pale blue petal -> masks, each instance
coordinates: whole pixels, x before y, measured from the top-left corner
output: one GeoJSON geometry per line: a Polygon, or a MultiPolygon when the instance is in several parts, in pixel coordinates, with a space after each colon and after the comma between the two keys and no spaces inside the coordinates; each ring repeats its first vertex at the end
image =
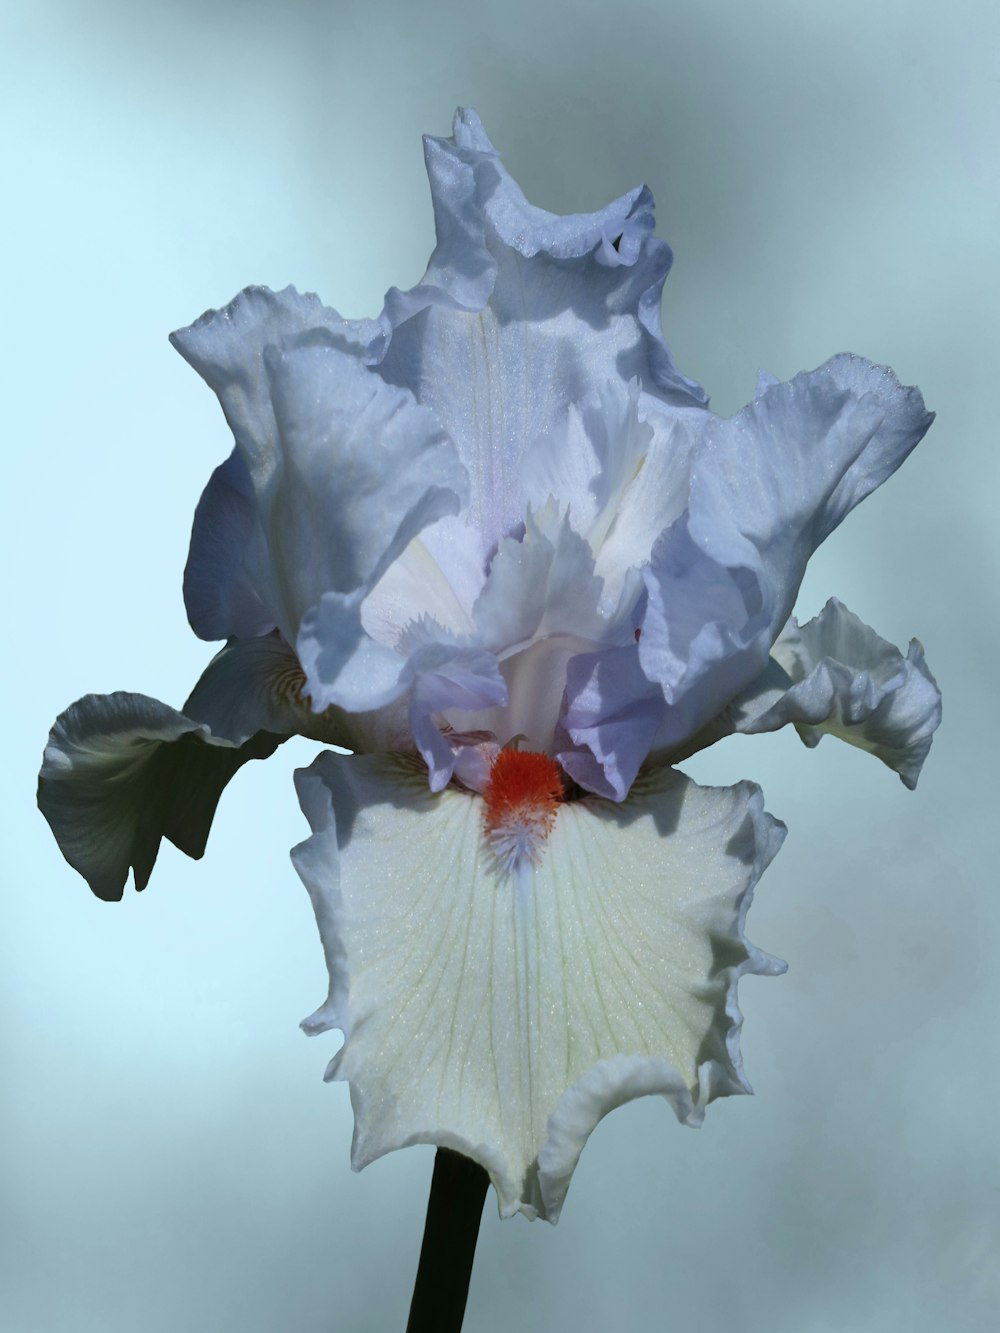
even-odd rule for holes
{"type": "Polygon", "coordinates": [[[454,770],[455,754],[432,716],[448,709],[479,711],[507,704],[507,689],[494,654],[468,638],[456,636],[426,616],[408,626],[394,648],[376,642],[363,629],[359,597],[327,593],[304,620],[297,649],[308,681],[306,688],[316,709],[334,707],[356,713],[385,709],[405,696],[408,700],[409,741],[426,759],[433,791],[448,783],[454,770]]]}
{"type": "Polygon", "coordinates": [[[554,755],[559,717],[565,692],[568,664],[575,656],[593,651],[594,642],[566,633],[549,635],[535,641],[526,647],[502,658],[499,669],[506,686],[507,696],[502,706],[471,714],[454,709],[445,712],[444,721],[458,732],[486,729],[504,745],[517,741],[524,749],[554,755]]]}
{"type": "MultiPolygon", "coordinates": [[[[653,758],[674,764],[730,735],[735,731],[746,732],[753,721],[779,702],[793,683],[788,673],[772,656],[761,673],[701,728],[680,744],[672,743],[663,748],[655,747],[653,758]]],[[[671,725],[671,709],[667,706],[660,732],[663,737],[677,734],[678,728],[671,725]]]]}
{"type": "Polygon", "coordinates": [[[485,572],[479,560],[471,530],[464,525],[460,516],[448,516],[424,530],[388,568],[380,580],[363,601],[361,614],[363,626],[376,642],[394,645],[407,625],[425,614],[457,635],[468,635],[474,631],[471,612],[485,579],[485,572]]]}
{"type": "Polygon", "coordinates": [[[184,572],[184,597],[190,626],[200,638],[211,640],[267,634],[276,626],[276,615],[267,602],[273,599],[273,590],[269,590],[270,564],[250,478],[239,450],[235,449],[228,459],[214,470],[196,508],[187,563],[184,572]]]}
{"type": "Polygon", "coordinates": [[[457,514],[466,485],[465,472],[431,411],[416,404],[410,391],[386,384],[358,358],[335,345],[324,330],[316,331],[267,350],[264,358],[272,396],[278,444],[278,461],[269,484],[258,495],[262,523],[269,542],[276,581],[282,592],[288,622],[295,632],[302,617],[327,592],[349,594],[370,589],[419,532],[446,514],[457,514]]]}
{"type": "MultiPolygon", "coordinates": [[[[312,295],[303,295],[290,288],[278,293],[259,287],[246,288],[225,309],[208,312],[192,325],[170,336],[175,346],[217,394],[236,441],[237,455],[213,475],[196,515],[186,581],[188,612],[197,633],[208,638],[263,632],[277,624],[286,639],[293,639],[300,616],[326,588],[315,589],[304,606],[299,603],[286,568],[275,568],[275,560],[287,566],[284,548],[290,534],[276,529],[271,522],[275,495],[290,488],[286,452],[275,411],[273,382],[265,364],[265,352],[312,333],[339,351],[342,362],[358,365],[356,374],[343,373],[346,400],[360,411],[364,395],[358,392],[363,360],[381,352],[382,332],[377,322],[346,321],[312,295]]],[[[328,475],[337,472],[336,455],[326,458],[328,475]]],[[[382,383],[374,375],[370,397],[382,383]]],[[[345,412],[342,408],[337,421],[343,430],[345,412]]]]}
{"type": "Polygon", "coordinates": [[[550,433],[525,459],[524,482],[528,499],[537,509],[553,496],[567,509],[572,527],[586,538],[595,555],[595,572],[605,581],[601,604],[606,608],[620,597],[628,572],[646,564],[658,535],[685,510],[688,496],[688,464],[692,445],[705,420],[705,413],[692,409],[665,412],[658,401],[640,391],[637,380],[629,383],[610,381],[579,404],[571,404],[562,427],[550,433]]]}
{"type": "Polygon", "coordinates": [[[667,712],[661,689],[644,675],[639,663],[638,646],[634,644],[576,657],[568,663],[565,702],[560,721],[560,734],[566,742],[556,756],[565,770],[585,789],[621,802],[626,797],[644,761],[655,746],[667,712]]]}
{"type": "Polygon", "coordinates": [[[485,645],[497,653],[506,653],[548,636],[567,634],[601,643],[615,629],[599,610],[603,582],[594,575],[594,557],[588,542],[574,530],[554,499],[538,512],[527,514],[523,537],[502,539],[482,591],[473,608],[473,618],[485,645]]]}
{"type": "Polygon", "coordinates": [[[300,735],[353,748],[348,732],[350,719],[334,712],[315,713],[304,693],[306,677],[295,653],[275,631],[259,637],[231,640],[210,662],[181,710],[188,719],[208,726],[213,736],[239,745],[261,730],[284,736],[300,735]]]}
{"type": "Polygon", "coordinates": [[[915,386],[902,386],[890,368],[872,363],[855,355],[844,353],[832,358],[824,367],[837,389],[863,402],[867,397],[875,402],[881,418],[872,436],[844,473],[824,509],[818,531],[818,540],[822,541],[860,501],[882,484],[898,469],[925,434],[934,420],[934,413],[927,410],[920,392],[915,386]]]}
{"type": "Polygon", "coordinates": [[[483,215],[483,193],[488,187],[487,158],[493,155],[492,147],[487,154],[456,153],[451,142],[424,136],[425,165],[430,182],[437,243],[421,283],[406,293],[392,287],[386,294],[382,320],[388,339],[393,329],[433,304],[468,311],[479,311],[488,302],[496,276],[496,262],[486,242],[483,215]]]}
{"type": "Polygon", "coordinates": [[[262,358],[266,347],[280,344],[286,338],[317,328],[327,330],[343,347],[362,357],[381,339],[381,329],[375,321],[346,321],[312,294],[300,294],[292,286],[278,292],[259,286],[245,288],[224,309],[207,311],[192,325],[171,334],[171,342],[217,395],[258,494],[276,464],[276,429],[269,383],[262,358]]]}
{"type": "MultiPolygon", "coordinates": [[[[452,139],[435,141],[443,154],[478,164],[486,186],[482,191],[481,210],[488,237],[528,258],[542,252],[556,259],[576,259],[601,250],[604,261],[611,267],[634,265],[639,257],[642,239],[653,229],[652,200],[646,186],[638,187],[594,213],[558,216],[530,203],[506,171],[475,110],[460,108],[455,114],[452,139]]],[[[443,182],[431,178],[432,191],[436,196],[442,193],[443,182]]]]}
{"type": "Polygon", "coordinates": [[[638,649],[639,660],[646,677],[656,680],[669,706],[667,730],[662,739],[665,746],[677,745],[715,716],[744,684],[762,671],[770,645],[767,610],[758,574],[748,566],[729,566],[693,541],[686,516],[674,523],[654,548],[651,564],[644,572],[648,596],[638,649]]]}
{"type": "Polygon", "coordinates": [[[365,589],[347,594],[329,592],[324,594],[303,619],[296,645],[297,654],[306,676],[306,691],[318,712],[332,705],[354,710],[369,710],[382,708],[399,698],[407,686],[402,676],[404,660],[394,649],[371,638],[362,625],[362,607],[365,589]]]}
{"type": "Polygon", "coordinates": [[[482,535],[484,554],[522,519],[526,503],[521,467],[528,452],[563,420],[569,406],[610,381],[637,378],[650,394],[691,404],[705,401],[702,392],[678,374],[658,331],[658,306],[671,255],[666,245],[652,236],[652,201],[647,189],[637,189],[596,213],[558,217],[529,204],[502,167],[474,112],[459,112],[453,140],[430,140],[426,152],[440,240],[425,281],[408,294],[389,293],[383,320],[390,341],[380,369],[388,380],[411,388],[419,400],[432,408],[455,443],[472,480],[471,520],[482,535]]]}
{"type": "Polygon", "coordinates": [[[712,418],[692,453],[688,510],[667,529],[655,547],[646,578],[649,600],[639,648],[643,672],[660,683],[675,713],[668,744],[681,744],[764,669],[771,646],[790,613],[810,555],[852,507],[890,475],[924,434],[932,419],[917,390],[900,386],[891,372],[855,357],[840,356],[815,371],[781,384],[769,384],[752,404],[730,420],[712,418]]]}
{"type": "Polygon", "coordinates": [[[905,656],[856,617],[840,602],[832,598],[817,617],[800,627],[793,620],[776,642],[772,653],[793,684],[764,708],[744,709],[734,729],[748,733],[767,732],[792,722],[805,743],[814,747],[827,732],[868,751],[897,772],[906,786],[913,789],[941,718],[941,695],[924,660],[922,646],[913,639],[905,656]]]}
{"type": "Polygon", "coordinates": [[[413,683],[410,705],[410,727],[415,744],[427,764],[430,789],[435,792],[443,789],[453,777],[459,756],[458,751],[445,737],[433,717],[449,709],[476,712],[508,703],[507,688],[494,655],[479,647],[432,642],[414,653],[407,664],[406,673],[413,683]]]}

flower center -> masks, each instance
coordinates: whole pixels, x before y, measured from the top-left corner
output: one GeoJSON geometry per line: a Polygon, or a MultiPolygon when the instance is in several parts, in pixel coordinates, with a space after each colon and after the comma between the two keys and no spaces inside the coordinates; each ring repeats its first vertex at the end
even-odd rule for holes
{"type": "Polygon", "coordinates": [[[484,821],[488,840],[503,870],[510,872],[538,862],[546,839],[554,824],[557,810],[565,795],[560,769],[553,759],[544,754],[503,748],[494,761],[484,793],[485,808],[484,821]]]}

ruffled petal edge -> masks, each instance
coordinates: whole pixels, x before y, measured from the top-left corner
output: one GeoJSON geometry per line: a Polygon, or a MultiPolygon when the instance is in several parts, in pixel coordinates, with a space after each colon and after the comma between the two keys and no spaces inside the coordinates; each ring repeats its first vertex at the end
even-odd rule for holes
{"type": "Polygon", "coordinates": [[[942,715],[941,694],[924,658],[923,645],[911,639],[905,658],[895,646],[882,638],[835,598],[831,598],[817,616],[801,626],[793,618],[773,647],[772,656],[788,675],[790,687],[773,700],[762,694],[756,707],[735,700],[736,730],[750,734],[771,731],[791,722],[806,745],[813,747],[828,733],[870,752],[898,774],[906,787],[914,789],[942,715]]]}
{"type": "MultiPolygon", "coordinates": [[[[537,1158],[522,1178],[501,1145],[461,1130],[482,1122],[480,1116],[434,1114],[395,1080],[395,1056],[382,1050],[379,1031],[402,998],[387,996],[367,973],[351,975],[348,949],[362,949],[353,964],[372,956],[372,966],[385,968],[385,950],[402,927],[405,942],[428,923],[411,919],[386,856],[399,844],[393,811],[411,807],[417,818],[429,819],[440,798],[428,795],[415,768],[396,790],[404,759],[371,755],[361,759],[325,754],[296,775],[296,786],[313,835],[294,849],[291,857],[312,898],[331,980],[326,1000],[301,1026],[311,1035],[336,1027],[344,1031],[344,1045],[328,1067],[326,1078],[349,1080],[356,1119],[352,1164],[359,1170],[382,1154],[417,1142],[447,1146],[481,1163],[492,1177],[503,1217],[518,1211],[556,1221],[576,1162],[593,1128],[608,1111],[637,1095],[665,1096],[683,1124],[699,1125],[708,1103],[716,1097],[750,1092],[738,1047],[742,1018],[737,995],[738,980],[745,974],[777,975],[785,967],[746,940],[745,923],[755,883],[783,842],[785,827],[764,811],[760,789],[746,782],[724,791],[699,788],[680,774],[661,769],[642,776],[638,787],[666,793],[665,806],[605,807],[605,817],[626,824],[642,811],[661,809],[655,824],[662,838],[687,795],[696,795],[695,828],[707,817],[704,834],[719,843],[715,855],[732,869],[704,901],[705,886],[688,886],[709,914],[698,923],[710,928],[712,963],[704,981],[717,1017],[703,1035],[698,1059],[685,1080],[668,1058],[624,1053],[595,1061],[555,1099],[537,1158]],[[372,852],[351,845],[372,801],[380,808],[372,852]],[[341,861],[348,854],[373,882],[343,886],[341,861]],[[369,1069],[367,1055],[357,1053],[355,1035],[362,1044],[375,1042],[389,1071],[369,1069]],[[369,912],[390,914],[370,940],[363,919],[369,912]]],[[[447,836],[467,845],[464,815],[457,807],[474,798],[451,793],[446,820],[447,836]]],[[[425,889],[421,881],[415,902],[426,916],[425,889]]],[[[467,928],[461,919],[448,925],[461,939],[467,928]]],[[[716,875],[714,858],[699,873],[716,875]]],[[[435,1089],[445,1074],[428,1075],[435,1089]]],[[[479,912],[483,896],[471,890],[479,912]]],[[[429,1044],[434,1041],[433,1026],[424,1033],[429,1044]]],[[[451,1041],[467,1041],[452,1030],[451,1041]]],[[[402,984],[394,967],[388,974],[402,984]]]]}
{"type": "Polygon", "coordinates": [[[234,640],[214,657],[181,711],[141,694],[126,692],[84,696],[58,716],[45,747],[38,785],[38,804],[66,860],[86,879],[94,894],[105,901],[120,901],[131,869],[138,892],[147,885],[163,836],[195,860],[203,855],[217,804],[225,786],[247,761],[269,757],[288,736],[301,733],[329,743],[351,743],[350,722],[334,714],[316,716],[301,695],[302,673],[292,651],[275,634],[252,640],[234,640]]]}

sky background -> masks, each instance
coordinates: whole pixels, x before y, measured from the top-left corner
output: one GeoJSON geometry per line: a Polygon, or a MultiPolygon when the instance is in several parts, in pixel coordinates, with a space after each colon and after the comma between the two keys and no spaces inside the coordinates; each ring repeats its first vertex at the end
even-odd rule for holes
{"type": "Polygon", "coordinates": [[[869,756],[828,739],[811,753],[789,734],[731,740],[685,766],[700,781],[757,780],[790,836],[759,888],[748,926],[755,943],[790,962],[786,977],[743,982],[744,1057],[757,1096],[716,1103],[696,1133],[648,1098],[611,1114],[585,1149],[559,1225],[500,1220],[488,1199],[465,1328],[474,1333],[529,1326],[585,1332],[984,1333],[1000,1319],[997,798],[997,447],[1000,21],[986,0],[812,3],[774,0],[452,3],[180,0],[156,4],[6,0],[0,18],[6,316],[1,329],[6,444],[0,518],[7,624],[2,821],[0,1265],[4,1333],[373,1333],[404,1328],[433,1154],[415,1147],[351,1174],[348,1088],[320,1081],[336,1037],[305,1040],[296,1025],[325,995],[326,977],[310,906],[286,854],[306,833],[290,780],[317,748],[302,740],[243,770],[226,795],[202,863],[164,847],[148,892],[102,905],[63,861],[34,805],[35,773],[53,716],[84,692],[130,688],[180,705],[212,652],[187,629],[179,586],[195,501],[231,442],[213,396],[169,346],[165,335],[253,282],[315,290],[347,316],[377,314],[385,288],[417,281],[434,242],[419,133],[448,134],[455,105],[473,105],[531,200],[556,211],[587,211],[645,180],[677,260],[664,295],[664,330],[679,363],[728,415],[751,397],[758,366],[784,379],[846,349],[885,363],[922,390],[939,419],[904,469],[848,519],[811,563],[798,608],[809,617],[833,594],[896,644],[918,635],[945,694],[945,719],[916,794],[869,756]]]}

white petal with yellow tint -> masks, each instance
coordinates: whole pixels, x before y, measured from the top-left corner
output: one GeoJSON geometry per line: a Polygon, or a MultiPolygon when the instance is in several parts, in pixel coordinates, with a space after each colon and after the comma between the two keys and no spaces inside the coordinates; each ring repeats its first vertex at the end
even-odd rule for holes
{"type": "Polygon", "coordinates": [[[302,1025],[310,1033],[340,1027],[345,1039],[326,1076],[350,1081],[356,1121],[352,1160],[356,1170],[390,1150],[420,1141],[452,1147],[484,1165],[496,1187],[501,1213],[557,1218],[580,1151],[600,1117],[634,1096],[660,1093],[686,1123],[697,1123],[712,1097],[748,1090],[739,1059],[736,981],[745,972],[776,972],[783,967],[748,944],[742,927],[754,884],[780,845],[785,829],[763,811],[759,789],[745,782],[729,789],[701,788],[673,769],[642,774],[624,803],[588,798],[562,804],[537,867],[520,877],[502,873],[484,835],[482,798],[454,787],[433,795],[421,766],[387,755],[324,755],[297,776],[300,799],[314,833],[291,854],[313,900],[331,978],[327,1002],[302,1025]]]}

